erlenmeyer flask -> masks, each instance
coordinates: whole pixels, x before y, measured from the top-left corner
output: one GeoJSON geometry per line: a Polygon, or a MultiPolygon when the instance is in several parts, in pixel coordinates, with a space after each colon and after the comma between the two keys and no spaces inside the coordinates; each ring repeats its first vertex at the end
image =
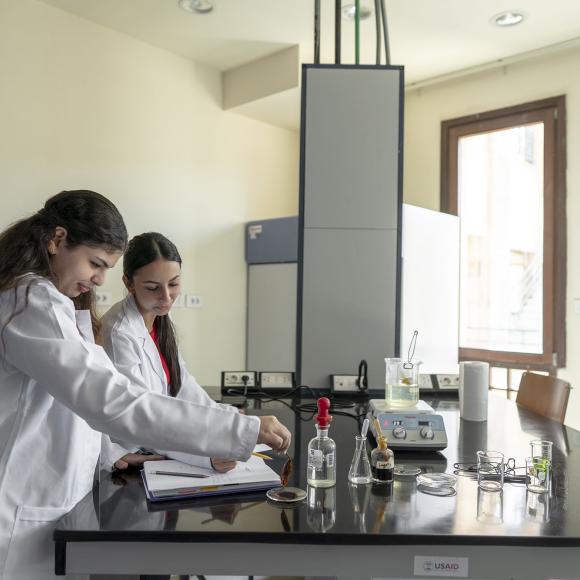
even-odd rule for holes
{"type": "Polygon", "coordinates": [[[355,451],[348,475],[348,479],[351,483],[358,484],[366,484],[371,483],[372,479],[370,465],[366,445],[366,437],[359,435],[355,436],[356,442],[355,451]]]}

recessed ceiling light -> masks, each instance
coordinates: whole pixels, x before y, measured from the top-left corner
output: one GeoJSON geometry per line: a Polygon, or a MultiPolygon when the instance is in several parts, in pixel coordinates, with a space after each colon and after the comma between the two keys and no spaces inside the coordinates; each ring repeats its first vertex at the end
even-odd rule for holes
{"type": "Polygon", "coordinates": [[[519,24],[523,22],[525,18],[524,12],[518,11],[506,11],[496,15],[491,18],[490,22],[495,25],[502,28],[514,26],[519,24]]]}
{"type": "Polygon", "coordinates": [[[206,14],[211,12],[214,8],[213,3],[209,0],[179,0],[178,3],[180,7],[186,11],[194,13],[202,14],[206,14]]]}
{"type": "MultiPolygon", "coordinates": [[[[343,18],[347,20],[354,21],[356,12],[356,6],[353,4],[348,4],[343,6],[342,11],[343,18]]],[[[368,19],[372,15],[372,11],[366,6],[360,6],[360,19],[363,20],[368,19]]]]}

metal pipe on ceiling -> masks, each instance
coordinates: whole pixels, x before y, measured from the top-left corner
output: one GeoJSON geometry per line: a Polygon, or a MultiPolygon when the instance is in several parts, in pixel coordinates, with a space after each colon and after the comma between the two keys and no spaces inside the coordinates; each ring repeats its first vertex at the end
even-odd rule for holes
{"type": "Polygon", "coordinates": [[[341,0],[335,0],[335,64],[341,64],[341,23],[342,11],[341,0]]]}
{"type": "Polygon", "coordinates": [[[381,17],[380,0],[374,0],[375,8],[375,19],[376,43],[376,65],[381,65],[381,40],[382,36],[381,29],[381,17]]]}
{"type": "Polygon", "coordinates": [[[388,28],[387,15],[386,11],[385,0],[380,0],[381,12],[382,21],[384,38],[385,51],[386,59],[386,64],[389,65],[391,64],[390,49],[389,45],[388,28]]]}
{"type": "Polygon", "coordinates": [[[320,0],[315,0],[314,19],[314,60],[315,64],[320,64],[320,0]]]}

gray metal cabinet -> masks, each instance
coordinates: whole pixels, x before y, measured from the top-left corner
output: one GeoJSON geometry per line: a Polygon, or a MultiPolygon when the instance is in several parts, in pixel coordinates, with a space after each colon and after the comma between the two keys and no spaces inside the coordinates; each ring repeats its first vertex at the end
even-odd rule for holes
{"type": "Polygon", "coordinates": [[[399,354],[401,254],[403,99],[403,72],[401,67],[367,67],[304,65],[303,69],[302,100],[300,203],[300,226],[298,275],[297,377],[300,382],[315,387],[329,387],[331,374],[355,374],[361,359],[368,361],[369,386],[376,389],[384,386],[384,357],[399,354]]]}
{"type": "Polygon", "coordinates": [[[277,263],[273,264],[253,264],[248,266],[247,353],[247,369],[259,371],[295,371],[297,279],[297,263],[277,263]]]}

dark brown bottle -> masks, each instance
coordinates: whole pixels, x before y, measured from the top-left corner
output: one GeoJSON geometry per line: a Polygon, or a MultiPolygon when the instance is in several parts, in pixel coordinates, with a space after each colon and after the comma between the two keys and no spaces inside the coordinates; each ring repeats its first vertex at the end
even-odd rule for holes
{"type": "Polygon", "coordinates": [[[378,447],[372,450],[370,462],[372,477],[374,483],[389,483],[393,481],[394,459],[394,454],[387,446],[385,438],[381,435],[377,435],[377,441],[378,447]]]}

